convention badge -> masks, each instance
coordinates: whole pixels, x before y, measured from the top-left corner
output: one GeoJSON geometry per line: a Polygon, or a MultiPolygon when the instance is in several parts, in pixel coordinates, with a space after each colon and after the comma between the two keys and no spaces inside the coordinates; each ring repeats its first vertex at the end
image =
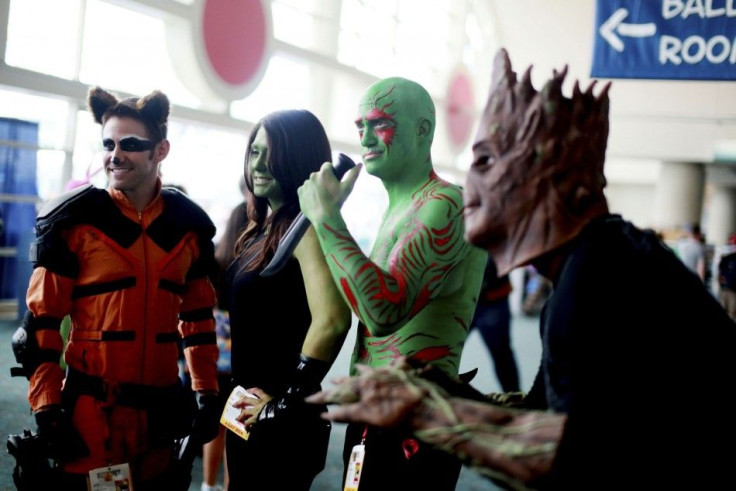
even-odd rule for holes
{"type": "Polygon", "coordinates": [[[243,397],[258,399],[258,397],[247,391],[241,386],[237,385],[232,391],[226,403],[221,416],[220,423],[228,429],[232,431],[243,439],[248,440],[249,436],[249,432],[246,428],[245,425],[236,419],[240,414],[241,410],[233,406],[243,397]]]}
{"type": "Polygon", "coordinates": [[[357,491],[359,486],[365,455],[365,431],[360,444],[355,445],[352,450],[349,461],[345,480],[344,491],[357,491]]]}
{"type": "Polygon", "coordinates": [[[121,464],[93,469],[89,471],[90,491],[134,491],[129,464],[121,464]]]}

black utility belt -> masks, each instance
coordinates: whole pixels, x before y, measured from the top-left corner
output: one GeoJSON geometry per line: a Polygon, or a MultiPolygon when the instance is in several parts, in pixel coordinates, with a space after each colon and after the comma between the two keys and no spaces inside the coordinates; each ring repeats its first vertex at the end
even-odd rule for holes
{"type": "Polygon", "coordinates": [[[177,384],[161,387],[140,384],[122,383],[111,385],[102,377],[86,374],[68,366],[66,374],[63,397],[75,400],[80,394],[89,395],[100,401],[141,409],[149,409],[165,403],[165,402],[178,400],[184,388],[182,384],[177,384]]]}

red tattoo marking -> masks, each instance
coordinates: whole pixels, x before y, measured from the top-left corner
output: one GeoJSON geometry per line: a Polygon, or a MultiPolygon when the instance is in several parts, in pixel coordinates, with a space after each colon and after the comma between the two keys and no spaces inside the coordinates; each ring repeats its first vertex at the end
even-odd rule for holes
{"type": "MultiPolygon", "coordinates": [[[[364,131],[361,127],[362,120],[373,121],[383,119],[394,122],[395,118],[392,114],[388,113],[388,109],[395,104],[396,100],[385,101],[393,92],[395,87],[391,86],[388,90],[373,95],[372,100],[366,104],[370,107],[365,114],[358,117],[355,122],[359,129],[359,135],[362,140],[364,131]]],[[[386,128],[374,128],[376,136],[382,140],[387,147],[387,151],[389,151],[397,128],[393,125],[386,128]]]]}
{"type": "Polygon", "coordinates": [[[433,234],[435,234],[434,239],[434,244],[439,247],[445,246],[453,238],[447,234],[452,230],[453,224],[448,222],[447,226],[441,229],[432,229],[433,234]]]}
{"type": "Polygon", "coordinates": [[[340,278],[340,284],[352,309],[354,310],[357,309],[357,304],[358,306],[357,300],[348,283],[347,279],[343,277],[344,278],[340,278]]]}
{"type": "MultiPolygon", "coordinates": [[[[367,349],[367,345],[362,345],[360,348],[359,354],[357,358],[358,362],[367,364],[371,364],[372,357],[371,356],[367,349]]],[[[367,338],[373,337],[367,327],[360,321],[358,327],[362,332],[362,337],[367,338]]],[[[361,336],[360,332],[358,335],[361,336]]]]}
{"type": "Polygon", "coordinates": [[[392,334],[387,337],[383,339],[372,341],[369,343],[371,346],[378,347],[387,345],[392,344],[396,344],[400,343],[402,338],[398,337],[396,334],[392,334]]]}
{"type": "Polygon", "coordinates": [[[432,290],[434,290],[430,287],[442,278],[434,275],[427,283],[423,285],[417,296],[416,300],[413,307],[412,307],[410,315],[413,316],[420,312],[422,308],[428,304],[431,299],[432,290]]]}
{"type": "Polygon", "coordinates": [[[419,332],[412,333],[406,337],[401,336],[395,333],[380,339],[373,338],[366,326],[361,322],[360,327],[363,339],[360,350],[359,363],[369,364],[374,358],[390,362],[402,355],[406,355],[421,362],[430,363],[446,358],[452,358],[454,354],[452,347],[446,344],[420,347],[424,343],[438,343],[438,337],[419,332]]]}
{"type": "Polygon", "coordinates": [[[398,303],[405,297],[406,291],[406,279],[402,276],[395,277],[396,285],[394,286],[395,290],[393,291],[389,289],[386,283],[387,277],[381,273],[380,268],[374,265],[371,269],[376,270],[376,279],[378,283],[378,292],[372,296],[373,299],[385,301],[392,303],[398,303]]]}
{"type": "Polygon", "coordinates": [[[437,360],[451,355],[452,353],[451,349],[446,345],[442,346],[437,346],[424,348],[413,354],[412,358],[425,362],[429,362],[437,360]]]}
{"type": "MultiPolygon", "coordinates": [[[[448,192],[449,184],[443,181],[432,171],[426,184],[412,196],[412,204],[407,216],[409,232],[402,234],[399,240],[392,245],[387,262],[388,274],[378,265],[369,260],[345,230],[337,230],[327,225],[322,228],[322,233],[337,241],[329,258],[335,266],[345,273],[340,279],[340,287],[351,308],[364,324],[368,321],[378,326],[390,326],[412,318],[427,306],[442,283],[457,265],[457,259],[464,255],[462,220],[462,203],[458,199],[456,192],[448,192]],[[432,228],[418,220],[419,211],[432,200],[443,203],[446,211],[438,211],[446,214],[440,227],[432,228]],[[409,299],[409,284],[414,288],[409,299]]],[[[380,345],[380,351],[391,357],[399,356],[401,339],[392,338],[380,345]]],[[[442,356],[437,352],[425,352],[425,356],[442,356]]],[[[446,347],[439,350],[443,353],[448,352],[446,347]]],[[[461,323],[466,332],[468,327],[461,323]]]]}
{"type": "MultiPolygon", "coordinates": [[[[396,130],[396,126],[390,126],[388,127],[380,127],[375,129],[376,136],[382,140],[386,146],[389,152],[396,130]]],[[[365,119],[368,121],[373,121],[383,119],[391,121],[394,121],[394,117],[390,114],[378,109],[371,109],[366,114],[365,119]]]]}
{"type": "Polygon", "coordinates": [[[337,238],[344,241],[348,241],[350,240],[350,236],[347,232],[347,230],[343,233],[333,228],[326,224],[325,223],[324,228],[337,238]]]}
{"type": "Polygon", "coordinates": [[[456,316],[455,319],[457,322],[466,332],[469,331],[469,327],[467,323],[462,319],[456,316]]]}
{"type": "MultiPolygon", "coordinates": [[[[452,210],[458,208],[456,200],[449,197],[443,191],[447,186],[441,183],[434,172],[429,177],[434,178],[413,195],[413,205],[415,218],[413,231],[396,244],[395,250],[400,252],[390,259],[390,271],[400,273],[394,277],[404,279],[416,266],[424,262],[422,252],[414,243],[427,245],[436,254],[440,256],[448,256],[456,245],[460,233],[458,229],[459,221],[449,216],[447,226],[438,229],[434,228],[430,230],[426,225],[416,220],[419,208],[431,200],[441,200],[449,203],[452,210]],[[417,236],[425,238],[417,241],[417,236]]],[[[441,283],[443,279],[452,268],[452,264],[441,265],[434,263],[427,266],[426,271],[433,273],[425,279],[410,312],[411,317],[419,312],[430,302],[433,292],[441,283]]]]}
{"type": "Polygon", "coordinates": [[[373,347],[382,347],[377,352],[383,355],[379,358],[393,360],[399,357],[401,354],[399,347],[403,342],[402,338],[393,334],[384,340],[374,341],[367,344],[373,347]]]}

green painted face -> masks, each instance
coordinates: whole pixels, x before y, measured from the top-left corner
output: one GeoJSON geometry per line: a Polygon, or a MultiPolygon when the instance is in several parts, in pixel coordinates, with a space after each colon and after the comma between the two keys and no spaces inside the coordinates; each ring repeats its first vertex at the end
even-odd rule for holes
{"type": "Polygon", "coordinates": [[[267,133],[262,127],[257,132],[255,137],[250,147],[248,158],[248,171],[252,182],[254,195],[260,198],[264,198],[268,199],[271,209],[276,211],[283,203],[283,194],[281,185],[272,175],[268,163],[269,153],[267,133]]]}
{"type": "Polygon", "coordinates": [[[434,106],[432,100],[423,88],[414,82],[400,78],[388,78],[375,83],[368,88],[358,104],[358,115],[355,122],[363,149],[363,161],[369,173],[382,179],[393,178],[401,175],[407,165],[428,160],[434,125],[434,106]]]}

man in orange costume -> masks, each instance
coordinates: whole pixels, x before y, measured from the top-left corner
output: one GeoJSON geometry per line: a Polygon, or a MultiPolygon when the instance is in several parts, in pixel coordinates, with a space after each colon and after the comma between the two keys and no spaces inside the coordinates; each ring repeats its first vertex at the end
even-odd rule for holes
{"type": "Polygon", "coordinates": [[[59,463],[58,489],[86,489],[89,472],[120,464],[128,471],[136,489],[187,489],[191,474],[176,467],[175,442],[191,433],[201,442],[213,439],[220,423],[214,398],[218,391],[216,366],[217,350],[212,309],[216,298],[208,276],[212,271],[214,226],[203,210],[177,190],[162,188],[158,168],[171,149],[167,138],[168,98],[161,92],[121,100],[99,87],[91,88],[87,102],[96,122],[101,124],[104,166],[110,185],[106,191],[85,185],[45,204],[36,221],[37,241],[30,247],[34,270],[27,293],[28,311],[12,342],[16,356],[30,382],[28,397],[47,456],[59,463]],[[183,346],[199,408],[191,392],[180,384],[177,359],[180,341],[183,346]],[[72,322],[64,357],[68,368],[65,375],[58,361],[64,347],[58,328],[67,314],[72,322]]]}

